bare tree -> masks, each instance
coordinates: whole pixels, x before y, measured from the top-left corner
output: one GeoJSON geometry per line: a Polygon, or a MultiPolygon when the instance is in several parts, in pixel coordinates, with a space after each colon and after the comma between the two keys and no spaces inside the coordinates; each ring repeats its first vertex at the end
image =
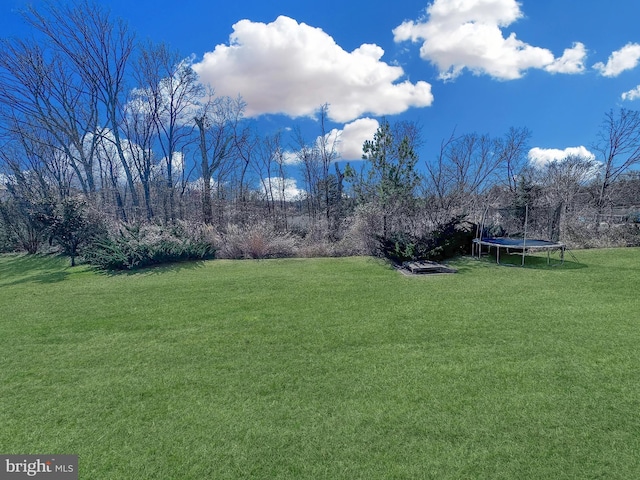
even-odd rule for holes
{"type": "Polygon", "coordinates": [[[499,143],[487,136],[474,133],[457,136],[453,133],[450,137],[442,142],[439,154],[435,161],[427,163],[426,167],[430,189],[436,202],[434,221],[439,222],[456,214],[467,213],[473,209],[479,198],[491,187],[495,184],[499,170],[503,165],[504,158],[496,152],[499,143]]]}
{"type": "Polygon", "coordinates": [[[477,196],[489,185],[499,166],[501,159],[494,152],[494,142],[488,135],[468,134],[462,136],[452,147],[449,153],[449,158],[455,185],[455,189],[463,195],[477,196]]]}
{"type": "Polygon", "coordinates": [[[23,141],[34,145],[39,142],[42,148],[57,151],[56,158],[65,156],[84,193],[88,196],[95,192],[96,186],[94,178],[96,141],[95,133],[98,127],[98,104],[94,89],[68,67],[68,60],[58,51],[48,52],[35,42],[13,39],[0,41],[0,112],[5,130],[12,132],[15,137],[22,137],[23,141]]]}
{"type": "Polygon", "coordinates": [[[289,199],[287,196],[287,188],[289,184],[289,181],[287,177],[287,163],[283,148],[281,144],[281,136],[278,134],[273,137],[273,142],[272,147],[274,154],[274,159],[276,167],[279,191],[278,197],[279,215],[276,219],[276,227],[286,230],[288,227],[288,218],[287,211],[289,199]]]}
{"type": "Polygon", "coordinates": [[[276,159],[280,145],[280,133],[274,135],[265,137],[260,139],[252,167],[259,179],[261,186],[262,194],[266,202],[268,214],[275,218],[276,203],[279,196],[276,166],[277,168],[276,159]]]}
{"type": "Polygon", "coordinates": [[[73,170],[70,166],[69,157],[56,147],[56,142],[48,131],[35,125],[31,127],[27,125],[14,125],[13,129],[7,133],[7,143],[0,148],[0,165],[4,164],[8,175],[22,175],[27,172],[36,179],[40,190],[44,196],[52,196],[60,201],[70,195],[72,186],[77,187],[74,179],[75,175],[73,170]],[[27,128],[35,129],[27,132],[27,128]]]}
{"type": "Polygon", "coordinates": [[[544,166],[539,175],[541,183],[549,199],[549,203],[554,204],[562,203],[567,211],[573,207],[574,201],[579,192],[593,179],[597,171],[597,164],[594,160],[577,155],[569,155],[563,159],[551,162],[544,166]]]}
{"type": "Polygon", "coordinates": [[[448,216],[453,209],[454,199],[452,193],[454,181],[448,173],[447,162],[447,152],[455,141],[455,131],[451,135],[448,139],[441,141],[439,153],[434,161],[425,161],[426,173],[426,181],[427,190],[432,192],[428,195],[434,200],[435,208],[430,209],[433,215],[432,222],[437,224],[442,220],[441,215],[448,216]]]}
{"type": "Polygon", "coordinates": [[[152,220],[155,215],[152,198],[152,186],[154,175],[158,169],[157,160],[153,149],[155,137],[155,125],[152,111],[139,103],[134,91],[133,97],[126,104],[123,119],[123,128],[128,140],[127,153],[130,157],[138,179],[142,187],[146,216],[146,220],[152,220]]]}
{"type": "Polygon", "coordinates": [[[602,213],[607,203],[611,188],[619,177],[640,161],[640,112],[622,108],[616,113],[612,110],[606,114],[598,136],[598,141],[592,148],[599,153],[602,164],[600,186],[598,196],[596,200],[598,212],[602,213]]]}
{"type": "Polygon", "coordinates": [[[304,182],[306,193],[306,205],[307,213],[312,224],[316,226],[319,221],[323,221],[330,234],[334,236],[338,221],[335,214],[341,210],[336,191],[341,188],[344,174],[336,164],[339,156],[338,152],[339,136],[335,131],[327,131],[328,104],[324,104],[319,107],[319,134],[311,143],[305,139],[300,129],[295,129],[293,137],[293,146],[304,182]],[[331,173],[331,165],[336,165],[336,175],[331,173]]]}
{"type": "Polygon", "coordinates": [[[41,205],[49,203],[55,195],[50,186],[46,168],[42,161],[41,152],[34,150],[30,144],[22,141],[25,137],[18,137],[5,143],[0,150],[0,164],[5,192],[0,202],[0,220],[9,236],[23,249],[32,254],[37,252],[45,237],[45,233],[38,219],[39,209],[41,205]]]}
{"type": "Polygon", "coordinates": [[[315,226],[321,209],[319,202],[319,198],[321,171],[321,162],[320,153],[315,142],[309,143],[305,138],[300,129],[296,128],[293,135],[293,146],[297,160],[296,163],[299,165],[303,180],[306,193],[306,204],[307,214],[312,224],[315,226]]]}
{"type": "Polygon", "coordinates": [[[165,175],[164,218],[167,223],[175,220],[175,191],[176,181],[174,169],[177,167],[176,162],[183,159],[181,149],[185,143],[190,141],[195,113],[201,108],[199,104],[204,95],[204,90],[191,66],[190,60],[182,58],[177,51],[172,50],[165,44],[148,44],[142,49],[137,66],[138,87],[134,93],[136,102],[140,108],[147,110],[147,114],[154,124],[157,141],[163,153],[163,171],[165,175]]]}
{"type": "Polygon", "coordinates": [[[320,135],[317,142],[320,165],[320,172],[319,183],[322,189],[322,201],[325,218],[328,226],[330,226],[331,222],[332,198],[331,191],[330,170],[331,164],[335,162],[338,157],[337,147],[339,140],[338,136],[330,134],[326,130],[326,121],[329,105],[325,104],[320,107],[320,135]]]}
{"type": "Polygon", "coordinates": [[[248,206],[250,198],[250,171],[254,161],[260,141],[259,136],[253,132],[247,127],[236,123],[234,126],[233,144],[234,150],[234,156],[236,156],[237,162],[234,166],[234,174],[236,187],[235,198],[236,203],[239,204],[239,210],[235,212],[237,217],[242,224],[248,220],[248,206]]]}
{"type": "Polygon", "coordinates": [[[211,184],[213,176],[218,174],[224,163],[232,160],[234,149],[234,133],[238,131],[237,124],[242,120],[245,107],[245,102],[239,97],[235,99],[228,97],[215,98],[212,91],[209,91],[209,98],[204,107],[194,118],[199,134],[200,168],[202,176],[202,213],[204,222],[208,224],[212,223],[213,219],[211,184]]]}
{"type": "Polygon", "coordinates": [[[504,172],[504,179],[510,193],[515,195],[518,185],[518,178],[523,168],[526,167],[528,150],[528,142],[531,136],[531,132],[525,127],[511,127],[507,133],[501,138],[496,140],[495,151],[498,158],[498,162],[504,172]]]}
{"type": "MultiPolygon", "coordinates": [[[[103,127],[91,133],[96,136],[98,130],[106,133],[105,127],[111,133],[103,139],[112,142],[126,177],[134,209],[136,211],[139,203],[131,168],[126,157],[120,130],[121,108],[126,88],[126,71],[134,46],[134,36],[129,31],[125,22],[119,19],[114,21],[106,9],[87,0],[79,0],[78,2],[58,5],[48,2],[42,10],[30,5],[24,13],[24,17],[28,24],[43,35],[53,50],[70,70],[72,75],[80,79],[85,88],[81,89],[97,100],[102,108],[91,110],[92,114],[98,113],[100,117],[97,127],[100,123],[103,127]]],[[[62,86],[67,82],[59,82],[62,86]]]]}

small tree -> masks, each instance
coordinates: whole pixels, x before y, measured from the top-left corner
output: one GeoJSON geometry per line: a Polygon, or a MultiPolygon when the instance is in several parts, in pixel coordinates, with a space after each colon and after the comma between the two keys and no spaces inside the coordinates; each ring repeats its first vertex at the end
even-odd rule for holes
{"type": "Polygon", "coordinates": [[[38,215],[38,219],[44,227],[49,235],[50,242],[56,242],[61,248],[63,253],[70,256],[71,266],[75,266],[75,260],[78,255],[78,250],[81,245],[105,231],[100,221],[90,215],[87,210],[86,205],[83,201],[75,198],[67,198],[56,204],[45,204],[38,215]]]}
{"type": "Polygon", "coordinates": [[[537,200],[540,196],[541,192],[541,187],[534,181],[532,172],[524,171],[518,176],[512,205],[518,225],[522,232],[527,228],[527,220],[528,210],[537,200]]]}
{"type": "Polygon", "coordinates": [[[10,198],[5,201],[0,200],[0,221],[7,246],[10,247],[16,246],[30,254],[36,254],[44,240],[44,236],[39,223],[33,213],[33,205],[27,200],[16,198],[10,198]]]}
{"type": "Polygon", "coordinates": [[[411,212],[415,199],[415,192],[422,179],[416,169],[418,159],[415,149],[417,140],[416,129],[412,124],[399,124],[393,129],[387,121],[383,121],[376,132],[372,141],[365,141],[363,148],[363,159],[369,161],[367,179],[360,189],[366,200],[375,202],[380,208],[382,213],[383,237],[387,238],[392,228],[396,228],[403,223],[399,217],[401,212],[411,212]]]}

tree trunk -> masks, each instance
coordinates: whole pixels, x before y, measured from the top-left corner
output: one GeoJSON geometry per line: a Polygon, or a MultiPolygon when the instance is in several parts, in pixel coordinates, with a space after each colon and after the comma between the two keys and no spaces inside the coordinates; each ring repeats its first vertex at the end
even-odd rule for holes
{"type": "Polygon", "coordinates": [[[204,124],[204,117],[196,117],[194,119],[199,131],[201,159],[201,167],[203,183],[202,204],[202,208],[203,220],[205,224],[211,224],[213,219],[213,214],[211,196],[211,173],[208,160],[204,124]]]}

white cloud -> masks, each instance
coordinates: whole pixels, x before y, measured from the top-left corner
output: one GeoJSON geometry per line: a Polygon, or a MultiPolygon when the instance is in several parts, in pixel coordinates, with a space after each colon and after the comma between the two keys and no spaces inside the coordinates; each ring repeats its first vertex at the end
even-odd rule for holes
{"type": "Polygon", "coordinates": [[[555,161],[561,161],[570,156],[580,157],[591,161],[595,160],[595,155],[582,145],[577,147],[568,147],[563,150],[557,149],[547,149],[536,147],[533,148],[528,152],[529,163],[536,167],[541,168],[555,161]]]}
{"type": "Polygon", "coordinates": [[[282,156],[284,165],[295,165],[300,163],[300,160],[298,156],[295,152],[289,151],[284,151],[282,156]]]}
{"type": "Polygon", "coordinates": [[[262,193],[267,197],[269,185],[271,186],[271,191],[275,201],[279,201],[283,199],[287,201],[293,201],[302,199],[307,192],[303,189],[298,188],[296,179],[292,178],[285,178],[283,183],[283,179],[279,177],[270,177],[262,180],[260,186],[262,193]],[[283,185],[284,187],[284,193],[283,190],[283,185]]]}
{"type": "MultiPolygon", "coordinates": [[[[112,130],[106,127],[99,128],[94,134],[90,133],[84,136],[82,148],[83,150],[82,155],[86,158],[93,154],[98,161],[93,163],[93,174],[95,178],[100,178],[101,174],[107,177],[112,176],[119,184],[124,185],[127,181],[126,170],[116,146],[115,136],[112,130]],[[91,152],[95,147],[95,152],[91,152]]],[[[124,160],[129,168],[134,181],[138,181],[137,171],[133,166],[133,152],[141,150],[139,146],[125,139],[121,138],[124,160]]],[[[67,158],[65,153],[59,150],[60,157],[58,161],[67,165],[66,167],[69,172],[73,172],[72,166],[72,159],[67,158]]],[[[76,162],[81,155],[73,144],[68,149],[76,162]]]]}
{"type": "Polygon", "coordinates": [[[365,141],[373,139],[375,133],[379,126],[379,121],[369,118],[362,118],[350,123],[346,124],[342,130],[333,130],[330,134],[334,138],[338,138],[337,149],[340,159],[347,160],[361,160],[363,152],[362,148],[365,141]]]}
{"type": "Polygon", "coordinates": [[[572,74],[584,72],[585,68],[584,62],[588,53],[583,43],[576,42],[572,47],[564,50],[562,57],[557,59],[551,64],[545,67],[545,70],[552,73],[559,73],[572,74]]]}
{"type": "Polygon", "coordinates": [[[400,81],[404,74],[403,68],[380,61],[384,51],[378,45],[364,44],[350,53],[345,51],[324,31],[281,15],[273,22],[268,24],[243,20],[236,23],[228,45],[219,45],[211,52],[205,54],[202,61],[193,65],[201,80],[213,86],[218,95],[241,96],[247,103],[246,115],[255,116],[267,113],[282,113],[292,117],[313,116],[321,104],[330,103],[328,114],[331,119],[338,122],[348,122],[368,113],[379,115],[399,114],[411,107],[423,107],[431,105],[433,98],[430,84],[421,80],[414,84],[406,80],[400,81]]]}
{"type": "Polygon", "coordinates": [[[135,114],[150,117],[156,114],[160,120],[166,124],[174,122],[178,125],[187,125],[192,123],[194,117],[202,111],[201,96],[204,92],[198,90],[200,86],[193,75],[192,68],[193,56],[184,59],[172,68],[172,75],[160,79],[155,87],[135,88],[131,90],[129,100],[125,106],[125,112],[128,116],[135,114]]]}
{"type": "MultiPolygon", "coordinates": [[[[347,124],[341,129],[332,129],[330,132],[326,133],[324,138],[326,151],[335,153],[334,161],[347,160],[362,160],[362,148],[365,141],[373,139],[375,133],[379,126],[379,121],[369,118],[363,118],[347,124]]],[[[302,151],[288,151],[284,153],[284,165],[302,165],[305,153],[302,151]]],[[[308,147],[307,154],[319,156],[315,160],[320,161],[323,138],[318,135],[313,146],[308,147]]]]}
{"type": "MultiPolygon", "coordinates": [[[[191,191],[197,191],[202,192],[204,189],[204,181],[202,175],[196,179],[191,181],[186,182],[186,187],[191,191]]],[[[225,182],[218,182],[214,177],[210,177],[210,187],[212,191],[212,196],[217,188],[223,187],[228,184],[225,182]]]]}
{"type": "Polygon", "coordinates": [[[406,21],[393,30],[395,41],[423,41],[420,51],[421,58],[432,62],[438,69],[441,80],[453,80],[467,68],[476,74],[487,74],[497,79],[508,80],[520,78],[526,69],[533,68],[545,69],[555,73],[580,73],[584,68],[583,63],[586,53],[583,45],[578,43],[566,50],[561,58],[556,59],[550,50],[530,45],[518,39],[515,33],[511,33],[505,38],[502,30],[523,16],[519,3],[515,0],[435,0],[427,9],[427,19],[416,21],[406,21]]]}
{"type": "Polygon", "coordinates": [[[633,89],[623,93],[622,94],[621,96],[622,100],[627,100],[632,101],[637,99],[640,98],[640,85],[639,85],[633,89]]]}
{"type": "MultiPolygon", "coordinates": [[[[183,152],[179,151],[173,151],[171,158],[171,164],[172,176],[174,183],[180,178],[183,173],[185,166],[185,160],[183,152]]],[[[167,173],[167,158],[165,155],[157,165],[152,166],[152,170],[154,174],[166,179],[167,173]]]]}
{"type": "Polygon", "coordinates": [[[615,77],[621,74],[623,72],[635,68],[638,64],[640,60],[640,44],[634,43],[629,43],[619,50],[613,52],[610,56],[606,64],[602,62],[596,63],[593,67],[606,77],[615,77]]]}

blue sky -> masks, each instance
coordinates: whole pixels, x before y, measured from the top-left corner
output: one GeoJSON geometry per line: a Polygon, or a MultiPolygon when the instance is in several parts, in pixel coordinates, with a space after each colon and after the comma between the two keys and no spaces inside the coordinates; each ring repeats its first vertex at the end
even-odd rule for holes
{"type": "MultiPolygon", "coordinates": [[[[531,132],[532,161],[541,161],[560,156],[569,149],[589,155],[607,110],[621,108],[640,109],[640,31],[637,26],[640,4],[637,0],[520,0],[404,0],[399,2],[350,0],[312,2],[296,0],[254,0],[232,1],[193,0],[102,0],[114,15],[126,19],[139,38],[166,42],[186,56],[193,55],[196,71],[222,95],[241,95],[247,103],[247,115],[255,117],[266,133],[297,125],[310,134],[320,131],[313,112],[321,104],[330,103],[330,128],[342,133],[342,158],[359,158],[363,138],[371,136],[379,119],[415,121],[421,125],[425,144],[420,153],[421,161],[430,161],[437,154],[441,141],[455,132],[503,135],[511,127],[527,127],[531,132]]],[[[0,36],[25,35],[24,25],[15,12],[27,0],[2,0],[0,8],[0,36]]]]}

